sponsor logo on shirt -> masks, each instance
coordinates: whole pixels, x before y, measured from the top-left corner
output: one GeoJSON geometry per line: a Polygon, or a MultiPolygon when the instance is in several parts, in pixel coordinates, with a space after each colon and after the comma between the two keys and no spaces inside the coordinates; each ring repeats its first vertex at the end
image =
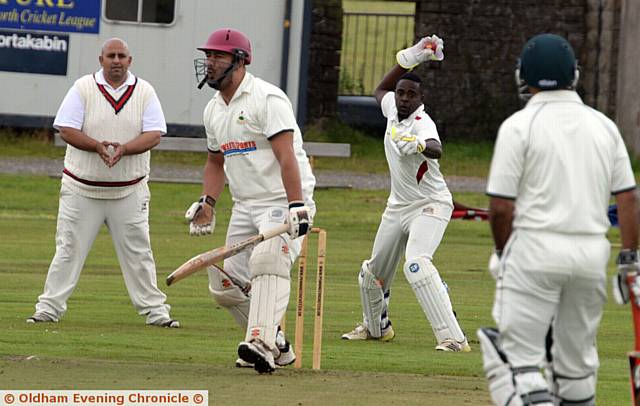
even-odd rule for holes
{"type": "Polygon", "coordinates": [[[232,141],[221,145],[221,150],[225,156],[229,156],[241,154],[247,154],[252,151],[257,150],[255,141],[232,141]]]}

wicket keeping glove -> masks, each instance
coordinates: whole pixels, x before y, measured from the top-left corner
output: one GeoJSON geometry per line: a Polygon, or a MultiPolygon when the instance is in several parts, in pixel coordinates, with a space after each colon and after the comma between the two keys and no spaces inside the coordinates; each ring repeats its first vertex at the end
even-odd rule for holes
{"type": "Polygon", "coordinates": [[[198,236],[212,233],[215,228],[215,205],[216,201],[210,196],[204,194],[198,201],[193,203],[185,213],[185,217],[190,223],[190,236],[198,236]]]}
{"type": "Polygon", "coordinates": [[[397,127],[392,127],[391,132],[392,140],[396,145],[400,154],[405,156],[408,155],[418,154],[422,153],[425,149],[426,145],[426,140],[414,135],[407,133],[401,133],[395,128],[397,127]]]}
{"type": "Polygon", "coordinates": [[[402,67],[406,69],[411,69],[419,64],[428,60],[441,61],[444,59],[444,47],[443,40],[435,35],[424,37],[417,43],[411,47],[399,51],[396,56],[397,63],[402,67]]]}
{"type": "Polygon", "coordinates": [[[292,239],[295,239],[306,234],[310,231],[313,224],[313,218],[311,208],[307,206],[301,201],[289,202],[289,215],[288,222],[289,228],[288,232],[292,239]]]}
{"type": "Polygon", "coordinates": [[[640,296],[640,281],[636,278],[640,272],[640,264],[638,258],[638,250],[623,249],[620,252],[616,261],[618,265],[618,273],[613,278],[613,297],[617,304],[625,304],[629,302],[632,292],[638,306],[639,302],[640,296]]]}

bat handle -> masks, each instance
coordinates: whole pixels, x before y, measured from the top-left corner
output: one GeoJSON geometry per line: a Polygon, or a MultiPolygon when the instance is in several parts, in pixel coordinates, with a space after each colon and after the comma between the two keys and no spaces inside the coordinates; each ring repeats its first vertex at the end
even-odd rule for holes
{"type": "Polygon", "coordinates": [[[266,230],[262,233],[262,241],[267,240],[276,236],[284,233],[288,231],[289,228],[287,224],[282,224],[273,228],[266,230]]]}

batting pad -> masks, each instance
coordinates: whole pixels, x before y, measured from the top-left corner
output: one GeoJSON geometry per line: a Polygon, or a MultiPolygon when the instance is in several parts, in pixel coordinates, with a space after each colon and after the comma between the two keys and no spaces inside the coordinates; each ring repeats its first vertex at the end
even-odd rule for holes
{"type": "Polygon", "coordinates": [[[364,260],[358,280],[361,296],[361,301],[363,309],[365,326],[367,327],[372,337],[381,337],[381,320],[384,307],[384,294],[381,286],[382,284],[368,268],[368,262],[364,260]]]}
{"type": "Polygon", "coordinates": [[[494,404],[510,406],[522,405],[521,399],[517,396],[512,374],[505,354],[500,350],[498,342],[499,337],[499,333],[496,329],[490,328],[481,328],[477,330],[477,336],[480,343],[483,359],[483,367],[488,380],[489,391],[494,404]]]}
{"type": "Polygon", "coordinates": [[[561,401],[571,405],[590,406],[595,405],[596,378],[594,374],[586,376],[574,378],[565,376],[560,376],[556,374],[554,377],[554,384],[553,391],[557,398],[561,399],[561,401]]]}
{"type": "Polygon", "coordinates": [[[264,275],[276,275],[290,280],[290,271],[292,264],[287,241],[280,236],[262,242],[253,249],[249,262],[250,273],[252,278],[264,275]]]}
{"type": "Polygon", "coordinates": [[[506,354],[500,349],[500,334],[498,330],[491,328],[479,328],[477,334],[483,356],[483,367],[489,382],[489,391],[495,405],[515,406],[526,405],[553,406],[553,401],[545,379],[542,374],[540,367],[535,365],[519,367],[514,367],[509,364],[506,354]]]}
{"type": "Polygon", "coordinates": [[[245,339],[246,343],[257,339],[261,340],[269,349],[276,350],[276,345],[275,340],[277,332],[278,326],[284,315],[288,304],[290,292],[290,280],[276,275],[261,275],[252,279],[252,288],[248,327],[245,339]]]}
{"type": "Polygon", "coordinates": [[[221,306],[226,308],[232,315],[237,322],[243,329],[247,329],[249,311],[250,299],[233,282],[218,270],[211,266],[207,268],[209,279],[209,291],[214,300],[221,306]]]}
{"type": "Polygon", "coordinates": [[[449,296],[436,269],[430,261],[423,257],[418,257],[405,262],[404,267],[404,273],[417,298],[424,313],[431,324],[438,343],[442,343],[444,340],[451,339],[460,342],[466,340],[453,312],[449,296]]]}

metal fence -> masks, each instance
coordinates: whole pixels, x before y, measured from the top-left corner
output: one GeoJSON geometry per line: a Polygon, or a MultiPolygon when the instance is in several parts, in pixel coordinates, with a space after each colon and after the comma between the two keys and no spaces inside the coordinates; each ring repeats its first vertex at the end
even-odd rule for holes
{"type": "Polygon", "coordinates": [[[375,88],[384,75],[395,63],[395,55],[397,51],[412,44],[414,37],[414,13],[363,13],[343,12],[343,28],[339,95],[372,95],[375,88]]]}

